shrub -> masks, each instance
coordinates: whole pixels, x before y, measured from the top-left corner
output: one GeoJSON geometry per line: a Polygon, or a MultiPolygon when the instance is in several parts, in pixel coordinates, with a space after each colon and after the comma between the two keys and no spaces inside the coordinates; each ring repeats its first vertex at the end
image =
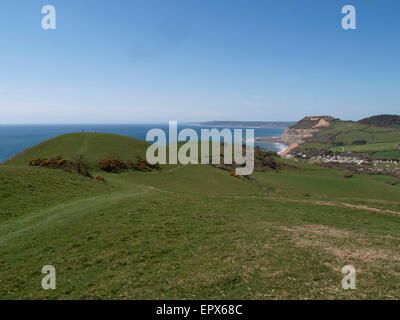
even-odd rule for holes
{"type": "Polygon", "coordinates": [[[238,178],[240,177],[236,174],[236,170],[234,170],[230,172],[230,176],[232,176],[238,178]]]}
{"type": "Polygon", "coordinates": [[[128,168],[127,167],[126,164],[125,165],[122,161],[114,159],[104,159],[99,162],[99,168],[104,171],[109,172],[116,173],[121,171],[128,168]]]}
{"type": "Polygon", "coordinates": [[[134,169],[135,165],[135,163],[131,160],[130,159],[126,161],[125,164],[126,165],[128,169],[134,169]]]}
{"type": "Polygon", "coordinates": [[[124,163],[118,159],[105,159],[100,161],[99,164],[99,168],[104,171],[109,172],[116,173],[126,169],[132,169],[142,171],[151,171],[154,169],[159,170],[161,169],[158,163],[153,165],[149,163],[145,160],[139,157],[138,156],[138,160],[135,162],[131,161],[133,160],[128,160],[124,163]]]}
{"type": "Polygon", "coordinates": [[[29,166],[37,166],[54,169],[61,169],[65,171],[77,173],[82,175],[86,177],[92,177],[88,171],[88,166],[83,156],[81,155],[76,157],[75,156],[75,160],[66,160],[59,156],[55,158],[49,159],[34,159],[29,162],[29,166]]]}
{"type": "Polygon", "coordinates": [[[138,157],[138,159],[136,163],[136,165],[142,166],[145,167],[152,169],[160,170],[161,168],[158,163],[154,164],[151,164],[149,163],[145,160],[140,157],[138,157]]]}
{"type": "Polygon", "coordinates": [[[41,165],[41,161],[43,160],[40,159],[34,159],[29,162],[29,166],[39,166],[41,165]]]}
{"type": "Polygon", "coordinates": [[[153,169],[149,166],[151,165],[146,161],[142,159],[140,159],[136,161],[133,168],[137,170],[144,171],[150,171],[153,169]]]}
{"type": "Polygon", "coordinates": [[[36,159],[32,160],[29,162],[29,166],[38,166],[56,169],[65,169],[67,168],[69,163],[68,161],[64,159],[53,158],[51,159],[36,159]]]}
{"type": "Polygon", "coordinates": [[[341,141],[334,141],[332,144],[336,146],[344,146],[344,143],[341,141]]]}
{"type": "Polygon", "coordinates": [[[98,175],[94,178],[98,181],[105,182],[105,180],[104,176],[98,175]]]}
{"type": "Polygon", "coordinates": [[[75,172],[87,177],[92,177],[88,170],[88,164],[84,156],[85,155],[80,154],[79,155],[75,155],[73,158],[72,164],[74,168],[75,172]]]}
{"type": "Polygon", "coordinates": [[[365,140],[356,140],[351,143],[354,145],[363,145],[367,144],[367,141],[365,140]]]}
{"type": "Polygon", "coordinates": [[[153,165],[149,163],[145,160],[139,157],[138,156],[138,160],[135,162],[134,162],[131,160],[127,160],[125,164],[126,164],[127,168],[142,171],[152,171],[152,169],[160,170],[161,168],[158,163],[157,163],[153,165]]]}

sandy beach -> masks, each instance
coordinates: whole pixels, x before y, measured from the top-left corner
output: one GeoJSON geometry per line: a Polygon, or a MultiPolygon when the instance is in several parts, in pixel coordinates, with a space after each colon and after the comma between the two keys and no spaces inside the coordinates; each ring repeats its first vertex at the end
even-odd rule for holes
{"type": "Polygon", "coordinates": [[[285,154],[292,149],[289,148],[291,147],[289,142],[283,140],[282,137],[261,137],[254,140],[257,142],[263,142],[274,143],[274,144],[282,146],[281,151],[277,153],[279,154],[277,155],[285,154]]]}

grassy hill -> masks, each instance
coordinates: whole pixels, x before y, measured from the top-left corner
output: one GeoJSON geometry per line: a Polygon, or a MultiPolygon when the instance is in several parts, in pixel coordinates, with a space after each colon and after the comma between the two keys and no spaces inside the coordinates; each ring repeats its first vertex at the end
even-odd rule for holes
{"type": "Polygon", "coordinates": [[[99,160],[118,157],[122,160],[134,159],[138,156],[145,157],[146,149],[150,144],[144,141],[124,136],[112,134],[94,133],[70,133],[46,141],[17,155],[4,163],[7,165],[28,165],[29,161],[36,158],[50,158],[60,156],[66,159],[71,159],[76,155],[83,154],[90,164],[96,166],[99,160]]]}
{"type": "Polygon", "coordinates": [[[71,156],[80,152],[93,163],[111,152],[123,159],[144,154],[146,143],[121,136],[85,133],[61,136],[31,149],[0,167],[0,299],[96,299],[280,299],[289,298],[350,299],[359,298],[382,299],[400,296],[399,268],[400,224],[400,182],[393,177],[358,175],[344,179],[345,172],[296,162],[296,171],[290,166],[279,171],[257,172],[248,179],[232,177],[229,172],[206,165],[165,165],[161,171],[143,172],[130,170],[118,174],[104,173],[106,183],[59,170],[25,166],[33,157],[71,156]],[[357,268],[357,290],[344,291],[341,287],[341,268],[349,263],[357,268]],[[57,274],[57,289],[46,291],[41,288],[42,267],[49,264],[55,266],[57,274]]]}
{"type": "Polygon", "coordinates": [[[10,219],[28,213],[32,210],[38,210],[43,208],[47,208],[64,201],[76,200],[90,196],[101,195],[108,192],[112,192],[115,188],[109,185],[99,183],[91,179],[85,178],[79,175],[69,173],[59,170],[51,170],[43,168],[20,167],[0,165],[0,221],[10,219]]]}
{"type": "Polygon", "coordinates": [[[358,123],[337,120],[331,126],[318,132],[315,138],[311,139],[314,142],[325,142],[334,144],[341,143],[345,145],[352,145],[356,141],[365,140],[367,144],[371,144],[389,142],[396,142],[400,141],[400,128],[386,128],[366,125],[358,123]]]}
{"type": "Polygon", "coordinates": [[[375,126],[384,127],[400,127],[400,116],[398,115],[376,115],[378,116],[374,116],[360,120],[359,123],[375,126]]]}
{"type": "Polygon", "coordinates": [[[379,152],[379,155],[385,155],[389,157],[399,157],[398,146],[400,143],[400,128],[396,127],[380,127],[356,122],[336,120],[328,127],[316,132],[312,138],[308,138],[307,141],[298,148],[299,151],[316,150],[328,150],[341,152],[346,151],[374,154],[379,152]]]}

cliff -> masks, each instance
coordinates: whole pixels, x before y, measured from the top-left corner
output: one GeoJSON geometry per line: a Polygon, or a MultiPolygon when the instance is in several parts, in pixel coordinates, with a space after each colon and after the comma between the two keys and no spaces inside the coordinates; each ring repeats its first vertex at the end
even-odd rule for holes
{"type": "Polygon", "coordinates": [[[282,136],[281,140],[287,144],[292,144],[294,143],[299,144],[303,143],[306,139],[311,137],[317,132],[323,128],[329,127],[331,123],[337,119],[330,116],[313,116],[311,117],[305,117],[300,121],[286,129],[282,136]]]}

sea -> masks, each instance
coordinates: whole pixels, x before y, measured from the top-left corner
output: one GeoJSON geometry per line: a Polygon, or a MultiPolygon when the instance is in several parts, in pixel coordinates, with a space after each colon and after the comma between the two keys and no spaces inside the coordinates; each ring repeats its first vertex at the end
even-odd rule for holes
{"type": "MultiPolygon", "coordinates": [[[[46,125],[0,125],[0,163],[29,148],[49,139],[63,134],[75,132],[87,132],[110,133],[124,135],[142,140],[146,140],[146,135],[149,130],[155,128],[163,129],[168,138],[168,123],[162,124],[129,124],[114,125],[108,124],[100,125],[102,124],[46,125]]],[[[286,128],[254,128],[255,138],[264,137],[280,137],[286,128]]],[[[255,145],[270,151],[279,152],[287,148],[287,145],[278,143],[260,142],[255,142],[255,145]]],[[[189,128],[194,129],[199,135],[202,128],[209,128],[211,127],[203,126],[179,124],[178,129],[189,128]]],[[[237,129],[239,128],[228,128],[229,130],[237,129]]],[[[220,130],[223,128],[216,128],[220,130]]]]}

